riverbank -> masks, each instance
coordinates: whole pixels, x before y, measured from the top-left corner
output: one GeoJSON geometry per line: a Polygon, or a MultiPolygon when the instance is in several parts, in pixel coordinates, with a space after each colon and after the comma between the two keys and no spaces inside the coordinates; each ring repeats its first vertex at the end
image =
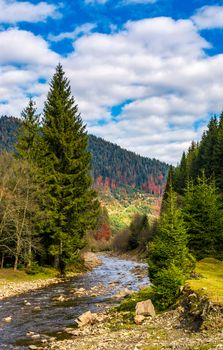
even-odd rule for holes
{"type": "MultiPolygon", "coordinates": [[[[57,276],[59,272],[55,269],[51,268],[43,268],[41,273],[34,275],[30,275],[23,271],[13,271],[13,269],[4,269],[0,270],[0,300],[11,297],[15,296],[35,290],[39,289],[44,288],[50,285],[61,283],[64,280],[57,276]]],[[[82,256],[84,263],[83,269],[85,272],[93,269],[101,264],[101,260],[94,253],[90,253],[86,252],[82,256]]],[[[83,273],[81,272],[73,273],[68,273],[67,278],[72,278],[83,273]]]]}
{"type": "Polygon", "coordinates": [[[106,312],[99,314],[99,321],[94,324],[77,329],[67,329],[66,331],[74,336],[72,339],[60,341],[53,341],[42,349],[63,350],[114,350],[158,350],[165,349],[188,350],[223,350],[223,313],[222,292],[223,262],[208,258],[197,263],[194,279],[189,281],[185,287],[177,306],[175,310],[168,311],[158,314],[154,317],[147,317],[141,325],[136,325],[134,321],[134,315],[130,312],[106,312]]]}
{"type": "Polygon", "coordinates": [[[196,332],[182,323],[182,312],[180,308],[176,310],[169,311],[152,318],[147,318],[142,325],[137,325],[125,318],[125,314],[115,314],[108,316],[109,320],[90,326],[85,327],[84,329],[71,330],[74,339],[52,342],[40,349],[65,350],[114,350],[158,350],[165,349],[188,350],[203,350],[212,349],[219,350],[223,349],[223,335],[222,330],[218,329],[204,330],[200,332],[196,332]]]}

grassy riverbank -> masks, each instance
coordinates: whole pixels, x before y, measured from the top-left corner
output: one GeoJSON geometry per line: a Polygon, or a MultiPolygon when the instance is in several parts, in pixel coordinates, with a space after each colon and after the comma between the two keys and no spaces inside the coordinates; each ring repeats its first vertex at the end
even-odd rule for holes
{"type": "Polygon", "coordinates": [[[199,277],[196,279],[190,280],[187,282],[191,289],[197,292],[205,294],[210,301],[219,305],[223,306],[223,262],[212,258],[207,258],[197,262],[195,272],[199,277]]]}
{"type": "Polygon", "coordinates": [[[10,268],[4,269],[0,269],[0,285],[2,285],[8,282],[24,282],[42,279],[47,279],[56,277],[58,275],[58,271],[56,269],[52,268],[43,267],[38,273],[34,274],[29,274],[25,272],[27,271],[21,270],[14,271],[14,270],[10,268]]]}

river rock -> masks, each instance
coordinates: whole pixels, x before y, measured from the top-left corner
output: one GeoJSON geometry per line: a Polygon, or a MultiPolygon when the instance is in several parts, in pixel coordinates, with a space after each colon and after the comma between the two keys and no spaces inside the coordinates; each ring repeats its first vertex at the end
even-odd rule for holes
{"type": "Polygon", "coordinates": [[[39,348],[35,345],[29,345],[29,349],[31,350],[35,350],[39,348]]]}
{"type": "Polygon", "coordinates": [[[91,311],[88,311],[84,313],[78,317],[79,318],[74,321],[77,323],[78,327],[82,327],[85,326],[89,324],[93,324],[95,322],[96,318],[95,314],[91,313],[91,311]]]}
{"type": "Polygon", "coordinates": [[[133,294],[133,291],[132,291],[127,288],[125,288],[121,290],[114,296],[116,299],[122,299],[133,294]]]}
{"type": "Polygon", "coordinates": [[[149,298],[148,300],[140,302],[139,301],[136,305],[136,315],[144,315],[144,316],[148,315],[154,317],[156,315],[154,307],[152,302],[149,298]]]}
{"type": "Polygon", "coordinates": [[[134,320],[135,324],[140,325],[142,324],[145,319],[145,316],[141,315],[135,315],[134,320]]]}
{"type": "Polygon", "coordinates": [[[3,319],[3,320],[8,323],[12,321],[12,317],[10,316],[6,317],[3,319]]]}

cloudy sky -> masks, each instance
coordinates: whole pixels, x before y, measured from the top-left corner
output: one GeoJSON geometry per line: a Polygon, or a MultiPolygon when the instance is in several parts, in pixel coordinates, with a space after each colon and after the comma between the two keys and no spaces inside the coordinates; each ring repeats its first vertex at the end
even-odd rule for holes
{"type": "Polygon", "coordinates": [[[18,117],[30,98],[34,98],[41,113],[48,89],[48,83],[58,62],[61,62],[72,85],[72,91],[89,132],[116,143],[139,154],[160,159],[169,163],[178,163],[183,150],[187,149],[191,141],[199,139],[211,115],[220,113],[223,108],[223,1],[205,0],[90,0],[32,1],[0,0],[0,115],[13,115],[18,117]]]}

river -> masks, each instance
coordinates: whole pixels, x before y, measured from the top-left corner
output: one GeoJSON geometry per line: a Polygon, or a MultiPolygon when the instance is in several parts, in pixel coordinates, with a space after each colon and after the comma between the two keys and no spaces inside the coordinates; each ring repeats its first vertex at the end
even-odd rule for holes
{"type": "Polygon", "coordinates": [[[63,339],[71,336],[63,330],[68,327],[75,327],[74,319],[86,311],[98,312],[116,304],[117,300],[114,297],[120,289],[127,288],[136,292],[141,287],[149,284],[146,264],[107,256],[100,256],[102,264],[89,272],[54,285],[0,301],[0,350],[18,349],[21,350],[29,348],[29,345],[39,345],[51,337],[58,339],[63,339]],[[11,322],[5,322],[4,318],[12,316],[11,322]],[[78,294],[78,290],[83,292],[78,294]]]}

